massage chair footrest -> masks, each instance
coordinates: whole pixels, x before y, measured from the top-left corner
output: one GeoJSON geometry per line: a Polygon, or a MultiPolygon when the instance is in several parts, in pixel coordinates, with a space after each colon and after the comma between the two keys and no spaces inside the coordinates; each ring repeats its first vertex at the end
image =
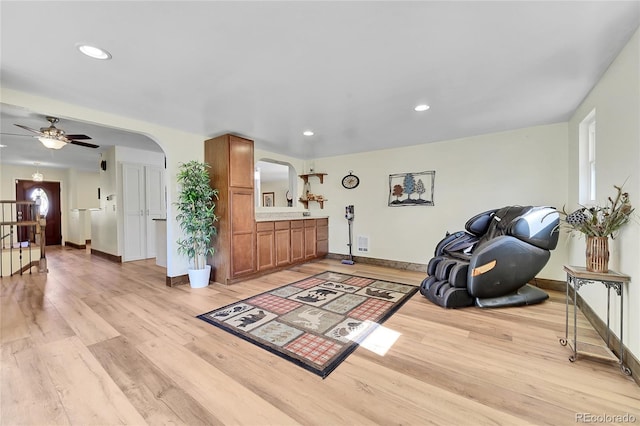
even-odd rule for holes
{"type": "Polygon", "coordinates": [[[504,296],[480,299],[481,298],[476,298],[475,305],[481,308],[492,308],[509,307],[538,304],[549,298],[548,294],[542,290],[529,284],[526,284],[515,292],[504,296]]]}

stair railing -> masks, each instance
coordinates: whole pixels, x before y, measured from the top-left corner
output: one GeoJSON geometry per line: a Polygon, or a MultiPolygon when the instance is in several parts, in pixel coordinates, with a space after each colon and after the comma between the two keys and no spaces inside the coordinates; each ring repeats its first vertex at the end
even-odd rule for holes
{"type": "Polygon", "coordinates": [[[0,200],[0,277],[18,274],[22,275],[27,270],[31,275],[33,266],[38,266],[38,272],[43,273],[48,272],[45,253],[46,237],[45,239],[46,219],[40,215],[40,205],[39,201],[0,200]],[[34,246],[38,248],[38,254],[34,253],[34,246]]]}

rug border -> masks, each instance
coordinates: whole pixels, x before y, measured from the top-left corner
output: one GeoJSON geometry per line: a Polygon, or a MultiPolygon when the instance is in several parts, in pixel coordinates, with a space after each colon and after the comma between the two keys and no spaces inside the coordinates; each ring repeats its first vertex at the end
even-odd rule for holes
{"type": "Polygon", "coordinates": [[[328,270],[294,281],[234,302],[211,310],[205,313],[197,315],[196,318],[200,319],[216,327],[236,336],[269,352],[295,364],[325,379],[334,370],[350,355],[359,347],[361,342],[365,339],[395,313],[409,300],[418,292],[420,286],[416,285],[359,275],[355,275],[351,273],[332,271],[328,270]],[[413,287],[403,298],[376,322],[377,326],[372,328],[362,335],[358,336],[358,340],[351,342],[341,354],[322,369],[316,368],[292,356],[278,350],[247,335],[239,333],[234,329],[222,323],[212,321],[206,316],[212,312],[223,309],[244,301],[248,299],[257,297],[271,292],[276,289],[287,286],[321,275],[326,273],[332,273],[395,283],[413,287]]]}

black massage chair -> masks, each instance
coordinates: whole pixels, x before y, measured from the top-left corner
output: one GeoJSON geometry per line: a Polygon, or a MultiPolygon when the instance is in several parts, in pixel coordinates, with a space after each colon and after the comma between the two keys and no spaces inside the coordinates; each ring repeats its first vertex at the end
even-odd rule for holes
{"type": "Polygon", "coordinates": [[[501,307],[526,305],[539,303],[547,299],[548,295],[538,288],[527,284],[544,267],[557,244],[559,233],[559,213],[552,207],[509,206],[481,213],[466,221],[465,230],[449,234],[437,244],[434,256],[428,263],[427,274],[420,287],[420,292],[431,301],[445,308],[457,308],[475,305],[482,307],[501,307]]]}

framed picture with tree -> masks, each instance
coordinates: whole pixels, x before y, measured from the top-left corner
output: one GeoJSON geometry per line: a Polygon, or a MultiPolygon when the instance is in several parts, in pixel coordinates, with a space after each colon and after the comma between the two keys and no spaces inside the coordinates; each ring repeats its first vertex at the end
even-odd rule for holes
{"type": "Polygon", "coordinates": [[[435,171],[423,171],[425,172],[403,173],[389,175],[389,195],[388,206],[392,207],[411,206],[434,206],[434,191],[435,171]]]}

